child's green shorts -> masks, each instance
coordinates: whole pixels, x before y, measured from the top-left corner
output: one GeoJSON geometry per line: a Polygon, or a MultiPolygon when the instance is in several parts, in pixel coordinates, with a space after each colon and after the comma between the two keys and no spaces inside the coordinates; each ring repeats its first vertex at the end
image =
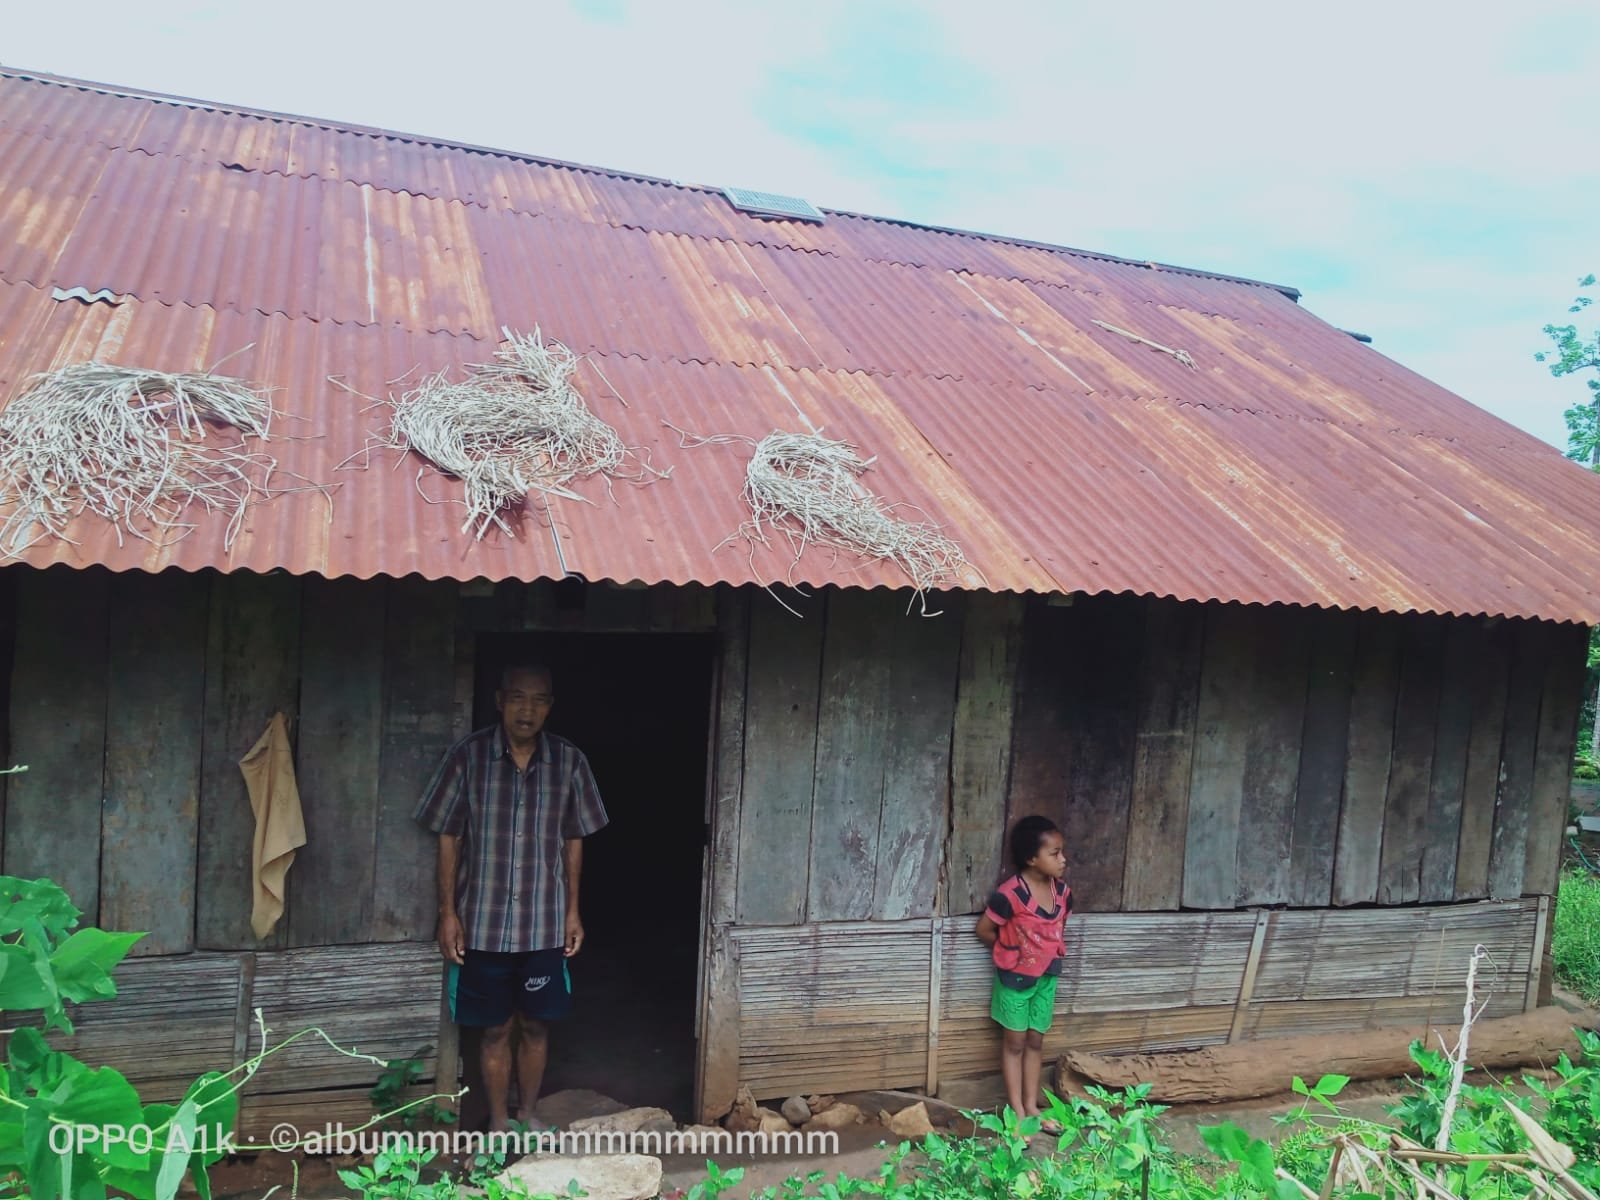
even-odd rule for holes
{"type": "Polygon", "coordinates": [[[991,1016],[1003,1028],[1014,1031],[1034,1030],[1042,1033],[1048,1031],[1052,1022],[1056,997],[1058,977],[1054,975],[1042,976],[1026,989],[1021,990],[1009,987],[996,975],[993,980],[991,1004],[991,1016]]]}

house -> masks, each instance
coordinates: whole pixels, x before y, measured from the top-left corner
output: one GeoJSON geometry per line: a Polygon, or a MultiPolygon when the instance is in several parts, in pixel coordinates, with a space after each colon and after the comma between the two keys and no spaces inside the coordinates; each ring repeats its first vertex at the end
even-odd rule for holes
{"type": "MultiPolygon", "coordinates": [[[[760,216],[724,191],[399,134],[5,70],[0,90],[0,400],[41,372],[92,359],[170,371],[217,369],[276,389],[272,453],[285,490],[250,506],[239,527],[199,510],[181,540],[141,541],[92,516],[16,551],[0,569],[6,756],[30,769],[5,781],[3,871],[60,880],[92,922],[146,932],[114,1001],[80,1010],[79,1052],[123,1068],[152,1099],[260,1048],[257,1009],[276,1038],[311,1024],[379,1059],[419,1054],[442,1081],[461,1070],[455,1027],[441,1017],[432,846],[410,817],[419,788],[451,741],[491,718],[494,671],[511,654],[539,652],[557,668],[556,728],[587,750],[613,818],[587,849],[584,906],[590,941],[573,968],[584,1012],[553,1046],[552,1078],[602,1083],[714,1119],[744,1082],[757,1096],[876,1087],[932,1089],[994,1069],[985,951],[971,934],[1015,816],[1043,811],[1064,826],[1079,907],[1052,1050],[1158,1048],[1356,1028],[1458,1013],[1464,956],[1479,942],[1494,954],[1491,1015],[1540,1004],[1588,628],[1599,619],[1600,479],[1310,313],[1295,289],[1088,252],[833,211],[760,216]],[[508,531],[462,531],[459,484],[384,446],[383,399],[422,375],[489,360],[505,331],[538,329],[585,356],[579,390],[659,476],[575,484],[584,501],[535,499],[508,531]],[[740,540],[747,444],[683,439],[814,429],[875,457],[862,483],[953,537],[972,568],[918,604],[898,567],[821,548],[740,540]],[[249,928],[252,816],[237,763],[279,711],[289,718],[308,838],[288,874],[288,912],[265,939],[249,928]]],[[[359,1118],[376,1070],[309,1040],[270,1058],[246,1093],[243,1132],[260,1135],[281,1117],[359,1118]]]]}

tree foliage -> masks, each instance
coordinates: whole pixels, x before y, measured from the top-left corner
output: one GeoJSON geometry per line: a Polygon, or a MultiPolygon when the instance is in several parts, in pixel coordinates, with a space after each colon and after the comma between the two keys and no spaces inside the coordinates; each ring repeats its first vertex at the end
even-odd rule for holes
{"type": "MultiPolygon", "coordinates": [[[[1585,381],[1590,393],[1588,402],[1569,407],[1564,414],[1568,432],[1567,456],[1573,460],[1590,463],[1592,469],[1600,470],[1600,325],[1580,331],[1578,322],[1562,325],[1546,324],[1542,330],[1552,341],[1554,349],[1537,352],[1534,358],[1547,366],[1553,376],[1560,377],[1588,371],[1597,374],[1585,381]]],[[[1569,316],[1585,316],[1595,297],[1582,293],[1596,286],[1596,275],[1590,274],[1578,281],[1580,292],[1568,309],[1569,316]]]]}

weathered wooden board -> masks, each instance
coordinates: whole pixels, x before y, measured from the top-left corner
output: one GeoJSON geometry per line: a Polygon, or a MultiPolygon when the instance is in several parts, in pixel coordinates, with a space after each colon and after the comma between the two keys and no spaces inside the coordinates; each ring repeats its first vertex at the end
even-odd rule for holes
{"type": "Polygon", "coordinates": [[[949,826],[950,744],[959,669],[962,609],[959,596],[940,596],[941,616],[927,617],[905,612],[909,593],[896,593],[899,610],[884,630],[890,666],[881,820],[871,916],[891,921],[934,914],[939,888],[938,870],[949,826]]]}
{"type": "Polygon", "coordinates": [[[76,1033],[69,1038],[54,1032],[49,1036],[54,1048],[73,1054],[94,1067],[109,1066],[125,1075],[147,1102],[176,1102],[199,1076],[210,1071],[226,1071],[239,1061],[235,1054],[234,1026],[241,981],[241,955],[201,953],[125,960],[115,971],[116,995],[112,998],[69,1007],[76,1033]]]}
{"type": "Polygon", "coordinates": [[[288,875],[289,942],[296,946],[365,942],[371,938],[382,720],[385,593],[383,581],[306,579],[303,607],[301,666],[301,722],[298,739],[297,779],[308,838],[288,875]]]}
{"type": "Polygon", "coordinates": [[[232,573],[212,577],[204,707],[199,816],[196,925],[196,942],[201,948],[225,949],[283,945],[287,936],[287,923],[282,918],[265,939],[257,940],[251,927],[252,891],[250,862],[256,821],[239,763],[263,735],[276,711],[286,714],[292,740],[298,728],[301,579],[292,576],[232,573]]]}
{"type": "Polygon", "coordinates": [[[1339,812],[1344,786],[1357,625],[1355,613],[1337,610],[1314,610],[1306,614],[1310,647],[1309,674],[1296,793],[1289,873],[1289,904],[1321,908],[1331,902],[1339,812]]]}
{"type": "Polygon", "coordinates": [[[194,948],[199,783],[209,582],[201,576],[170,571],[154,576],[134,572],[114,577],[110,605],[105,780],[102,814],[101,920],[106,928],[148,932],[131,952],[136,955],[177,954],[194,948]]]}
{"type": "MultiPolygon", "coordinates": [[[[437,1036],[443,960],[434,942],[322,947],[257,953],[253,1001],[270,1030],[272,1045],[309,1027],[321,1028],[336,1045],[384,1060],[416,1057],[421,1050],[426,1074],[431,1074],[437,1036]]],[[[369,1061],[338,1053],[313,1034],[270,1056],[247,1087],[247,1093],[302,1091],[375,1084],[381,1068],[369,1061]]]]}
{"type": "Polygon", "coordinates": [[[1399,685],[1401,627],[1392,614],[1364,612],[1360,615],[1352,688],[1343,797],[1339,818],[1332,896],[1334,905],[1370,903],[1377,900],[1387,787],[1394,737],[1396,701],[1399,685]]]}
{"type": "Polygon", "coordinates": [[[1466,780],[1474,708],[1473,677],[1476,667],[1472,657],[1480,640],[1470,621],[1455,618],[1447,622],[1429,788],[1427,818],[1421,851],[1421,870],[1418,900],[1424,903],[1448,902],[1455,897],[1462,828],[1462,801],[1466,780]]]}
{"type": "Polygon", "coordinates": [[[98,921],[100,901],[101,816],[107,708],[108,573],[98,568],[82,572],[56,566],[43,572],[17,567],[17,640],[11,684],[11,763],[28,766],[28,771],[11,778],[7,796],[4,868],[7,874],[31,878],[48,876],[64,888],[89,925],[98,921]]]}
{"type": "Polygon", "coordinates": [[[741,1002],[738,949],[725,926],[716,926],[707,937],[709,961],[706,968],[704,1026],[697,1057],[696,1104],[701,1121],[719,1121],[734,1105],[740,1080],[741,1042],[740,1038],[741,1002]]]}
{"type": "Polygon", "coordinates": [[[1180,906],[1189,810],[1190,779],[1193,757],[1205,618],[1203,605],[1151,598],[1145,605],[1145,648],[1138,715],[1122,905],[1126,911],[1170,911],[1180,906]]]}
{"type": "Polygon", "coordinates": [[[1523,895],[1539,723],[1539,708],[1544,686],[1547,645],[1543,630],[1539,622],[1521,620],[1513,623],[1512,657],[1489,868],[1489,895],[1497,899],[1523,895]]]}
{"type": "Polygon", "coordinates": [[[1389,904],[1415,903],[1419,899],[1423,858],[1427,844],[1429,801],[1442,674],[1445,627],[1444,619],[1433,615],[1406,614],[1398,618],[1402,624],[1402,668],[1397,703],[1380,857],[1379,902],[1389,904]]]}
{"type": "Polygon", "coordinates": [[[1254,610],[1251,687],[1239,698],[1235,717],[1247,723],[1240,804],[1240,836],[1237,851],[1235,904],[1242,905],[1287,903],[1290,897],[1290,874],[1300,757],[1309,679],[1308,625],[1304,609],[1272,606],[1254,610]]]}
{"type": "Polygon", "coordinates": [[[968,595],[951,745],[951,829],[947,855],[945,913],[978,912],[1003,869],[1007,793],[1009,788],[1017,665],[1021,644],[1023,605],[1021,596],[975,593],[968,595]]]}
{"type": "Polygon", "coordinates": [[[1190,908],[1224,909],[1233,907],[1238,893],[1237,869],[1246,759],[1250,732],[1248,723],[1241,719],[1241,701],[1253,691],[1256,676],[1254,627],[1258,614],[1239,604],[1208,604],[1190,790],[1189,817],[1184,856],[1183,905],[1190,908]]]}
{"type": "Polygon", "coordinates": [[[1485,898],[1488,894],[1488,874],[1499,780],[1500,757],[1508,695],[1510,661],[1509,632],[1502,621],[1491,629],[1475,628],[1470,659],[1472,709],[1461,808],[1461,828],[1455,876],[1455,899],[1462,900],[1485,898]]]}
{"type": "Polygon", "coordinates": [[[716,926],[733,922],[737,911],[738,879],[749,636],[749,593],[723,586],[718,589],[719,652],[713,771],[713,806],[711,816],[710,908],[709,923],[716,926]]]}
{"type": "Polygon", "coordinates": [[[1554,895],[1558,884],[1562,844],[1571,796],[1571,767],[1580,709],[1582,705],[1588,638],[1586,626],[1548,625],[1545,631],[1547,648],[1534,767],[1523,893],[1554,895]]]}
{"type": "Polygon", "coordinates": [[[1062,608],[1034,602],[1025,620],[1013,746],[1012,782],[1007,825],[1032,812],[1053,818],[1064,833],[1075,907],[1080,911],[1114,911],[1121,907],[1143,655],[1143,613],[1119,597],[1088,597],[1062,608]]]}
{"type": "Polygon", "coordinates": [[[436,842],[412,817],[422,792],[454,738],[454,657],[456,585],[452,580],[428,581],[412,577],[390,581],[384,637],[384,695],[376,823],[376,851],[371,936],[376,941],[419,941],[434,937],[436,916],[436,842]]]}
{"type": "MultiPolygon", "coordinates": [[[[1429,1022],[1443,1026],[1460,1022],[1461,998],[1443,994],[1429,994],[1412,997],[1378,997],[1359,999],[1284,1001],[1252,1004],[1245,1029],[1246,1040],[1355,1032],[1429,1022]]],[[[1521,997],[1508,992],[1495,992],[1488,998],[1487,1017],[1505,1016],[1521,1011],[1521,997]]]]}
{"type": "Polygon", "coordinates": [[[810,843],[810,868],[806,914],[808,920],[861,920],[872,916],[889,748],[891,644],[890,629],[901,606],[892,591],[848,589],[829,593],[822,659],[810,843]]]}
{"type": "MultiPolygon", "coordinates": [[[[286,1123],[303,1132],[308,1138],[314,1135],[323,1139],[324,1144],[312,1144],[325,1155],[337,1153],[339,1130],[358,1130],[374,1117],[369,1085],[360,1087],[268,1094],[247,1094],[241,1097],[238,1141],[241,1151],[256,1152],[270,1148],[272,1132],[278,1125],[286,1123]]],[[[364,1135],[351,1135],[353,1141],[364,1135]]]]}
{"type": "Polygon", "coordinates": [[[803,918],[806,901],[815,763],[819,682],[825,613],[823,603],[809,605],[804,619],[795,617],[769,596],[758,592],[751,600],[739,857],[743,864],[761,863],[760,869],[741,868],[738,882],[740,923],[793,925],[803,918]]]}

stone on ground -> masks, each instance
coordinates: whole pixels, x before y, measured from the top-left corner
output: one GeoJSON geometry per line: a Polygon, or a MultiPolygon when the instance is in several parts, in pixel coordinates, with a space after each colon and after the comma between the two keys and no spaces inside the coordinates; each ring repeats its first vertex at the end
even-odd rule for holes
{"type": "Polygon", "coordinates": [[[518,1183],[532,1195],[569,1195],[574,1181],[588,1200],[650,1200],[661,1191],[662,1167],[660,1159],[652,1156],[619,1154],[580,1156],[528,1156],[507,1167],[496,1179],[503,1184],[518,1183]]]}
{"type": "Polygon", "coordinates": [[[614,1112],[578,1119],[570,1122],[567,1128],[576,1133],[631,1133],[643,1131],[663,1131],[663,1121],[665,1129],[676,1129],[676,1123],[669,1112],[658,1107],[633,1107],[614,1112]]]}
{"type": "Polygon", "coordinates": [[[891,1132],[902,1138],[920,1139],[932,1132],[933,1128],[926,1105],[921,1101],[888,1116],[885,1123],[891,1132]]]}
{"type": "Polygon", "coordinates": [[[802,1125],[811,1119],[813,1113],[811,1108],[803,1097],[797,1095],[790,1097],[784,1101],[781,1110],[783,1116],[788,1119],[790,1123],[797,1126],[802,1125]]]}
{"type": "Polygon", "coordinates": [[[538,1120],[563,1129],[569,1127],[575,1121],[624,1111],[628,1107],[612,1098],[590,1089],[570,1089],[556,1092],[541,1098],[536,1107],[536,1116],[538,1120]]]}
{"type": "Polygon", "coordinates": [[[855,1105],[841,1102],[831,1106],[814,1116],[805,1124],[804,1129],[808,1131],[817,1131],[838,1130],[863,1122],[863,1115],[855,1105]]]}

